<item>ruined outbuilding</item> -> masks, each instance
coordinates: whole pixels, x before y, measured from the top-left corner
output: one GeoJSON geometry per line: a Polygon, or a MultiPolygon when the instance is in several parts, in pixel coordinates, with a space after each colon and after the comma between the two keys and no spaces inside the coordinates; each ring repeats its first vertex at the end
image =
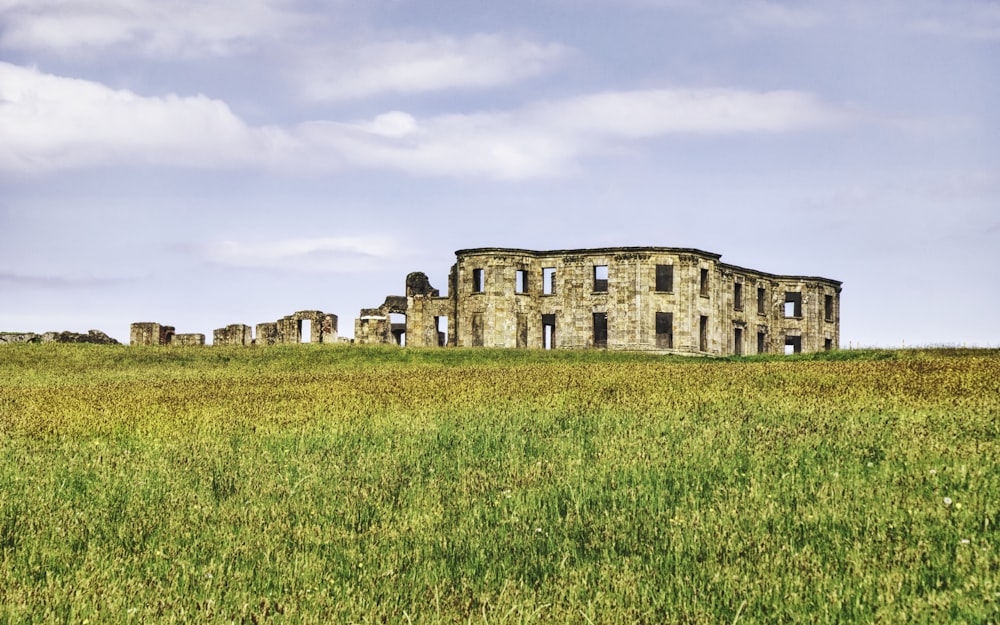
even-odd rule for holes
{"type": "MultiPolygon", "coordinates": [[[[336,315],[317,310],[295,312],[276,321],[257,324],[255,339],[253,328],[244,324],[232,324],[213,331],[213,344],[219,346],[239,346],[314,343],[336,343],[340,341],[338,334],[338,319],[336,315]]],[[[174,327],[152,322],[138,322],[131,324],[131,345],[159,345],[188,346],[205,345],[205,334],[177,334],[174,327]]]]}
{"type": "Polygon", "coordinates": [[[839,346],[841,281],[818,277],[772,274],[720,262],[721,255],[690,248],[652,247],[625,247],[544,251],[503,248],[459,249],[449,277],[448,296],[441,296],[422,272],[407,275],[405,296],[389,296],[379,308],[363,309],[355,325],[355,342],[426,347],[439,346],[568,349],[592,348],[716,355],[811,352],[834,349],[839,346]]]}

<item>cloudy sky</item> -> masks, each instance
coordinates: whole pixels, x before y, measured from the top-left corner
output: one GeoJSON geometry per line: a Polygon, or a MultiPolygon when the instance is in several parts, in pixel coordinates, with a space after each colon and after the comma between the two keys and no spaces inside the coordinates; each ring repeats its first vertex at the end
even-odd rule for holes
{"type": "Polygon", "coordinates": [[[842,345],[1000,344],[1000,3],[996,0],[518,0],[0,0],[0,331],[101,330],[126,341],[130,321],[157,321],[205,335],[226,324],[268,322],[299,309],[319,309],[339,315],[342,334],[351,335],[357,311],[402,291],[406,272],[424,270],[443,292],[455,249],[489,245],[541,249],[636,245],[692,247],[723,254],[723,261],[775,273],[816,275],[843,280],[842,345]]]}

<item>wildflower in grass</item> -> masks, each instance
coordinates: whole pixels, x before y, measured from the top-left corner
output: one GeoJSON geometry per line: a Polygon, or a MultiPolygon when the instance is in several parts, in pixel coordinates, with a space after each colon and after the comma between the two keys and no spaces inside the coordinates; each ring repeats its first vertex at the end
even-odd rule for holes
{"type": "Polygon", "coordinates": [[[953,500],[949,497],[944,497],[943,501],[945,506],[951,506],[953,502],[953,500]]]}
{"type": "Polygon", "coordinates": [[[967,545],[971,543],[971,540],[967,538],[960,540],[960,544],[967,545]]]}

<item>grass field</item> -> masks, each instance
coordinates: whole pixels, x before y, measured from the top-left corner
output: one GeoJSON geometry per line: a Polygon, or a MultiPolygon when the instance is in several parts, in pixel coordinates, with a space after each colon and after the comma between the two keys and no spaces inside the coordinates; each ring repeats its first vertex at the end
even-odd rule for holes
{"type": "Polygon", "coordinates": [[[0,350],[0,622],[723,623],[977,623],[1000,622],[1000,350],[850,351],[803,357],[709,361],[594,352],[544,352],[299,346],[256,349],[13,345],[0,350]]]}

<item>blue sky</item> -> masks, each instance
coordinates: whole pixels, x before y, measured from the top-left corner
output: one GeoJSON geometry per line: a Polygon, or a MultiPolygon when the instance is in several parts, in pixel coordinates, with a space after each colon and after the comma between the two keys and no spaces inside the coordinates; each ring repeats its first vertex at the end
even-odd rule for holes
{"type": "Polygon", "coordinates": [[[157,321],[207,335],[226,324],[270,321],[297,310],[319,309],[339,315],[341,333],[351,335],[358,311],[402,291],[406,273],[423,270],[442,291],[455,249],[489,246],[547,249],[634,245],[694,247],[721,254],[726,262],[774,273],[816,275],[843,280],[842,345],[1000,344],[1000,38],[1000,2],[993,0],[858,0],[784,2],[776,0],[511,0],[500,2],[381,0],[0,0],[0,331],[101,330],[125,341],[132,321],[157,321]]]}

